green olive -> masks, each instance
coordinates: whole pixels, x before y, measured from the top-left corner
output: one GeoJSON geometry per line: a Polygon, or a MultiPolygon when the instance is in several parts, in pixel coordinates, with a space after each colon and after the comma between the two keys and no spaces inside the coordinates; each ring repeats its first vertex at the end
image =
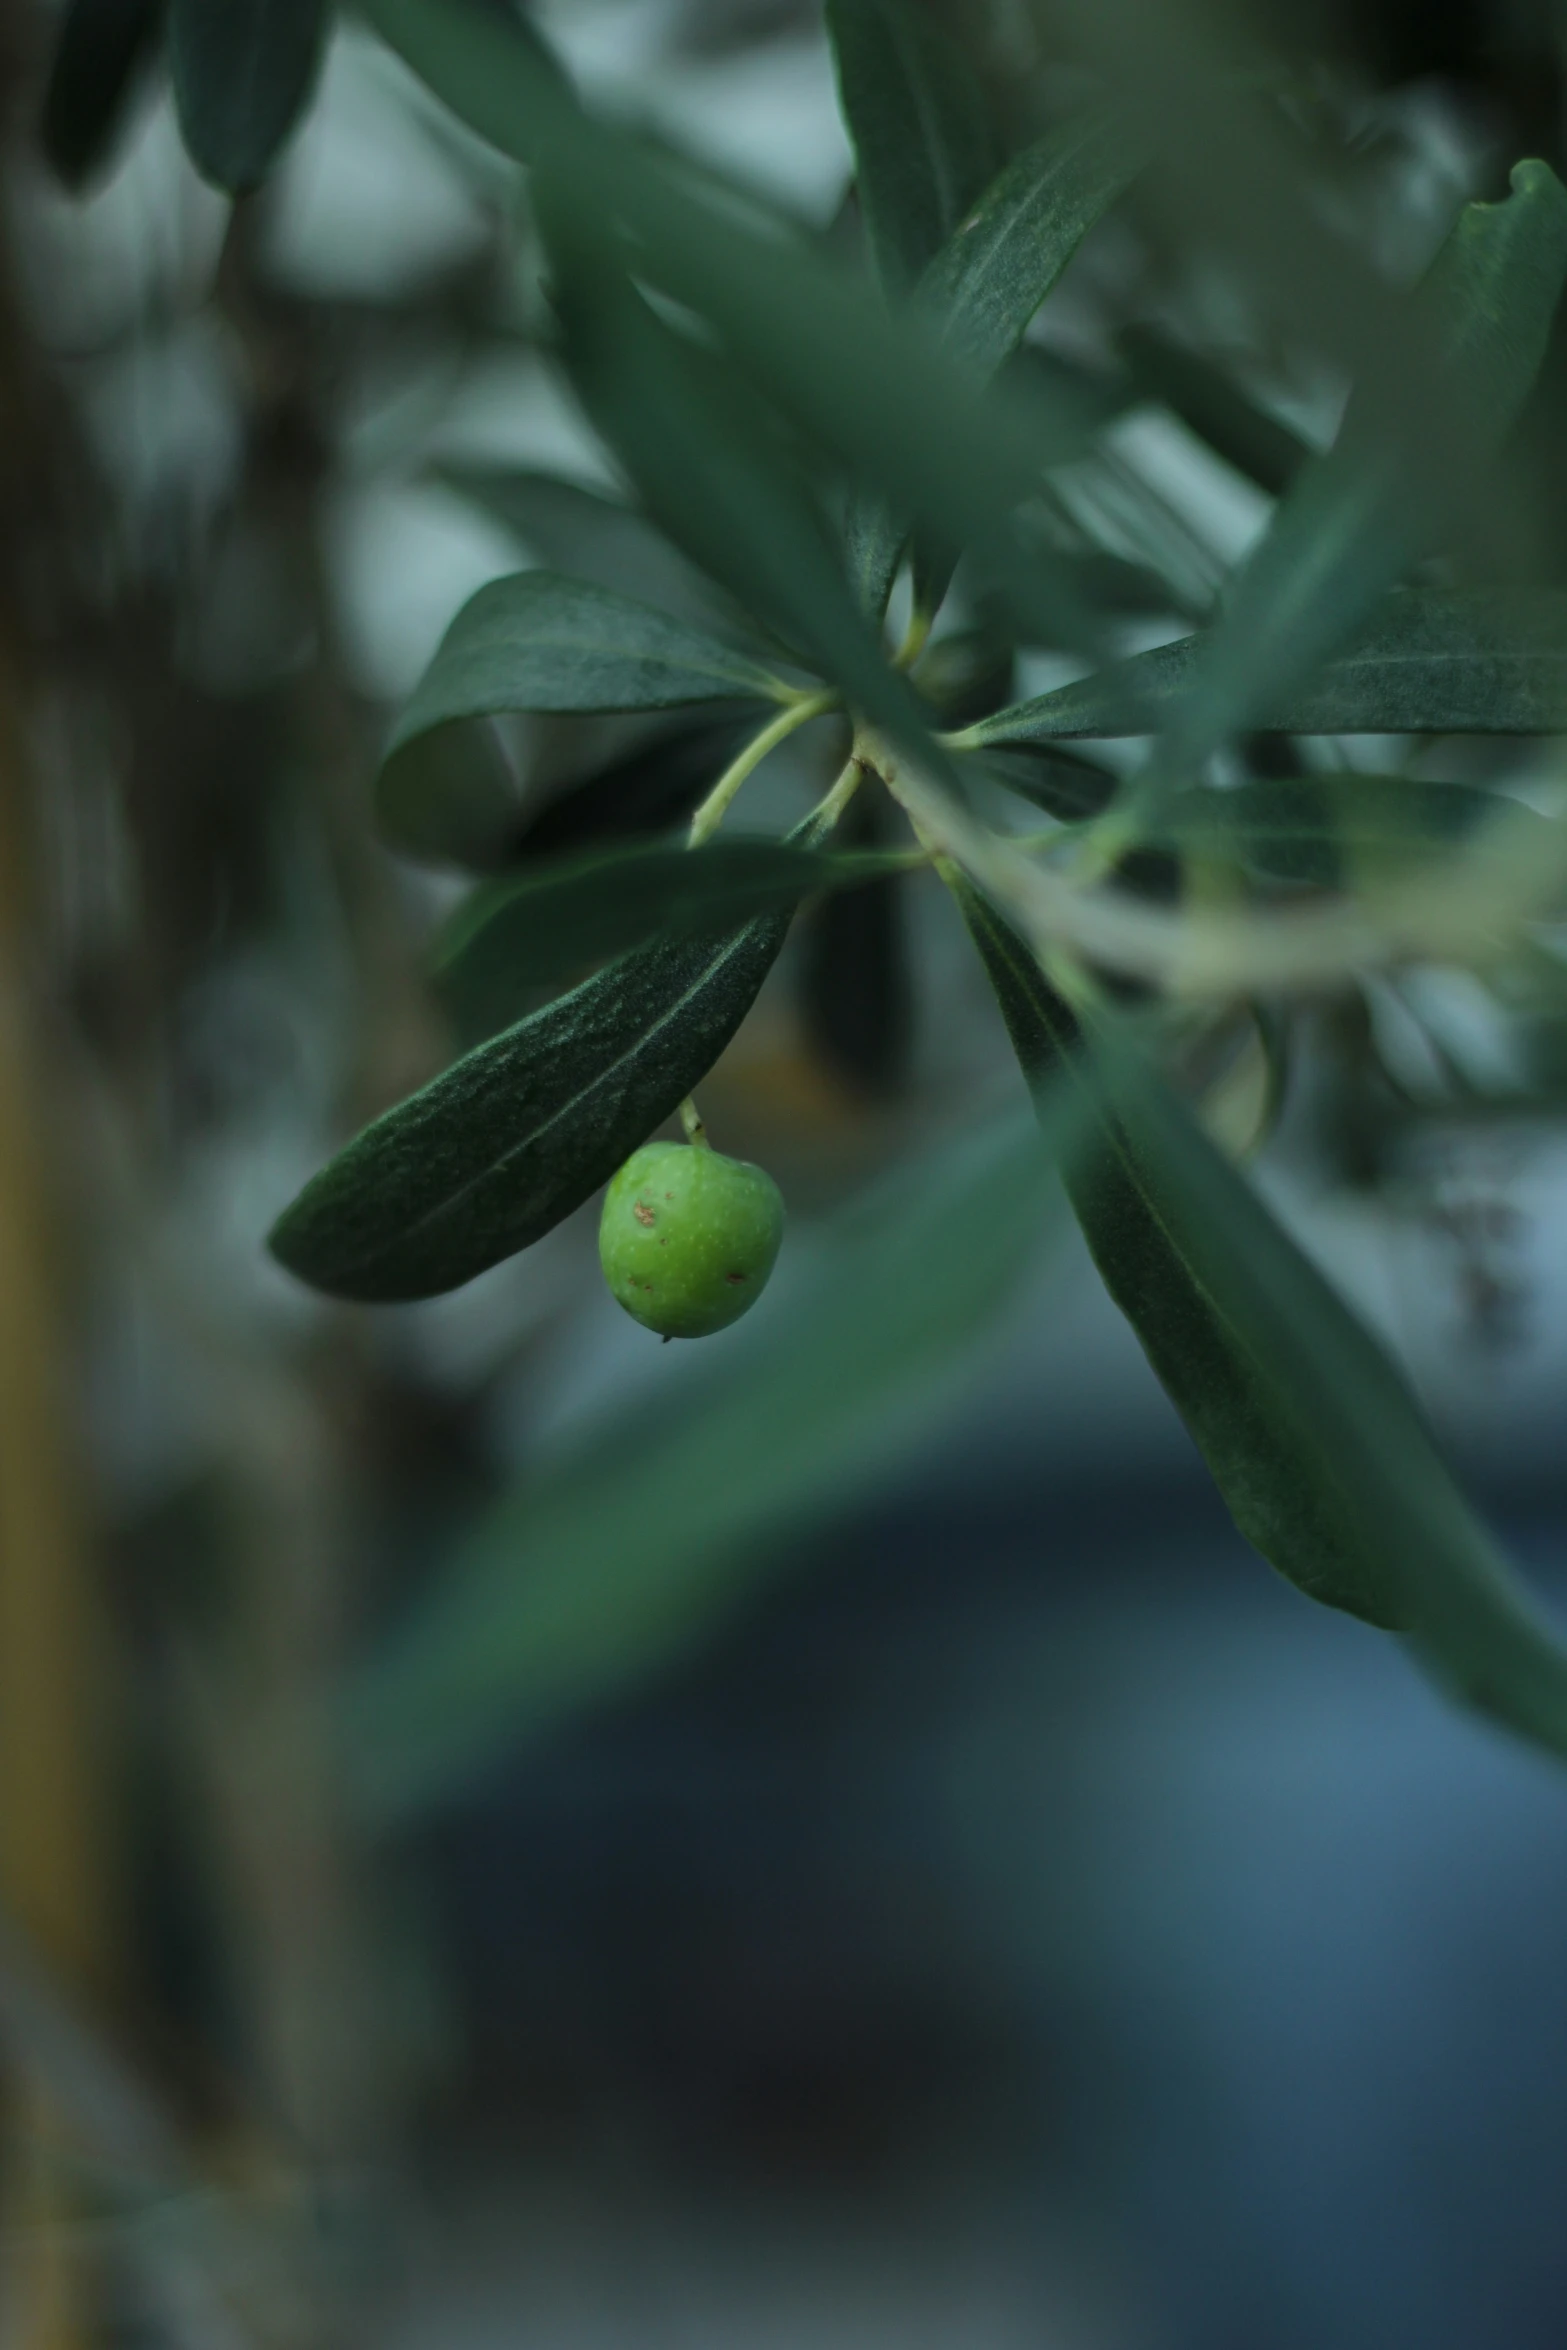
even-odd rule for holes
{"type": "Polygon", "coordinates": [[[615,1298],[637,1321],[667,1337],[696,1337],[714,1333],[740,1318],[762,1292],[776,1260],[782,1236],[783,1204],[776,1184],[763,1169],[704,1147],[658,1140],[637,1150],[609,1183],[601,1219],[598,1249],[605,1277],[615,1298]]]}

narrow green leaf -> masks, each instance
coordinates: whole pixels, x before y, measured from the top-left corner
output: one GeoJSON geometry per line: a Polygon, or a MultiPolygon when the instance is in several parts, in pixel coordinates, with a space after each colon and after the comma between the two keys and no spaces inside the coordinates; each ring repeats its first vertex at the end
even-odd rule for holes
{"type": "Polygon", "coordinates": [[[659,937],[676,938],[744,923],[757,916],[789,912],[812,893],[855,888],[906,866],[903,856],[834,853],[785,842],[741,838],[716,840],[696,849],[651,843],[545,863],[483,886],[456,912],[436,946],[432,973],[443,994],[459,1009],[467,1034],[508,1025],[539,987],[561,983],[593,965],[659,937]]]}
{"type": "Polygon", "coordinates": [[[1188,775],[1225,741],[1295,692],[1367,619],[1390,586],[1455,523],[1508,434],[1538,371],[1567,270],[1567,192],[1547,165],[1532,161],[1517,165],[1506,203],[1466,206],[1422,287],[1421,298],[1445,349],[1445,381],[1431,389],[1450,402],[1451,416],[1440,452],[1426,429],[1411,438],[1408,384],[1377,379],[1358,387],[1333,450],[1303,469],[1244,568],[1203,648],[1202,662],[1156,754],[1152,780],[1188,775]]]}
{"type": "Polygon", "coordinates": [[[1059,1221],[1049,1165],[1071,1112],[1064,1107],[1041,1141],[1009,1126],[930,1154],[840,1219],[795,1294],[770,1298],[697,1375],[662,1398],[641,1397],[571,1457],[528,1479],[477,1528],[445,1577],[362,1674],[346,1709],[347,1751],[365,1802],[381,1814],[414,1812],[444,1798],[509,1746],[613,1697],[690,1649],[788,1562],[779,1539],[888,1461],[894,1439],[910,1440],[920,1408],[960,1372],[969,1348],[1007,1303],[1059,1221]]]}
{"type": "Polygon", "coordinates": [[[163,30],[166,0],[70,0],[56,39],[41,115],[41,139],[48,162],[67,187],[77,190],[104,174],[111,166],[136,93],[155,56],[163,30]]]}
{"type": "MultiPolygon", "coordinates": [[[[1314,678],[1251,705],[1248,729],[1297,733],[1554,733],[1567,727],[1567,595],[1560,592],[1402,590],[1388,597],[1348,649],[1323,665],[1314,678]]],[[[963,738],[966,746],[1125,736],[1154,731],[1201,685],[1206,634],[1179,640],[978,722],[963,738]]]]}
{"type": "Polygon", "coordinates": [[[779,682],[757,662],[713,636],[604,589],[532,570],[488,583],[457,614],[418,687],[395,723],[377,786],[377,812],[383,830],[395,844],[415,854],[449,855],[460,861],[486,857],[517,825],[516,792],[480,732],[466,722],[506,712],[652,710],[740,698],[776,702],[779,682]]]}
{"type": "Polygon", "coordinates": [[[549,181],[556,210],[585,230],[622,225],[635,242],[637,273],[717,325],[731,355],[764,393],[856,477],[926,524],[944,545],[982,544],[1024,631],[1056,643],[1088,645],[1093,623],[1051,555],[1016,524],[1015,511],[1032,493],[1040,466],[1076,443],[1080,419],[1074,402],[1057,439],[1050,400],[1038,389],[1026,402],[980,393],[919,322],[880,316],[866,304],[863,283],[786,233],[769,234],[747,225],[727,190],[706,191],[689,165],[677,172],[629,136],[585,116],[526,46],[462,0],[365,0],[365,12],[382,35],[469,127],[549,181]]]}
{"type": "Polygon", "coordinates": [[[989,185],[931,263],[917,287],[916,304],[938,324],[944,344],[979,376],[991,376],[1020,344],[1025,331],[1086,236],[1138,174],[1143,158],[1124,121],[1110,115],[1084,112],[1014,158],[989,185]]]}
{"type": "Polygon", "coordinates": [[[1351,1529],[1422,1661],[1451,1692],[1516,1733],[1567,1758],[1567,1648],[1470,1511],[1448,1474],[1408,1388],[1362,1324],[1187,1113],[1141,1064],[1117,1053],[1102,1068],[1106,1095],[1168,1230],[1176,1232],[1194,1276],[1245,1350],[1253,1387],[1292,1434],[1303,1482],[1316,1487],[1332,1517],[1351,1529]]]}
{"type": "Polygon", "coordinates": [[[513,843],[512,856],[526,860],[656,834],[689,815],[756,730],[754,714],[705,716],[651,736],[620,757],[564,786],[540,806],[525,812],[525,827],[513,843]]]}
{"type": "MultiPolygon", "coordinates": [[[[1166,1198],[1158,1176],[1115,1117],[1100,1112],[1091,1145],[1065,1171],[1068,1191],[1098,1269],[1202,1453],[1241,1531],[1276,1568],[1310,1596],[1388,1628],[1402,1623],[1405,1594],[1394,1564],[1320,1469],[1316,1442],[1300,1423],[1291,1397],[1279,1393],[1260,1333],[1226,1281],[1216,1293],[1211,1284],[1209,1235],[1166,1198]]],[[[1068,1068],[1095,1099],[1078,1025],[1021,940],[969,885],[954,883],[961,910],[985,963],[1024,1074],[1037,1095],[1068,1068]]]]}
{"type": "MultiPolygon", "coordinates": [[[[802,928],[797,960],[799,1005],[807,1040],[817,1059],[861,1096],[876,1100],[896,1097],[907,1080],[916,1013],[916,993],[909,932],[907,894],[894,871],[859,888],[828,894],[809,914],[802,928]]],[[[885,791],[861,790],[845,815],[842,839],[871,851],[900,838],[902,817],[885,791]]]]}
{"type": "Polygon", "coordinates": [[[268,1244],[283,1266],[319,1290],[373,1304],[415,1299],[453,1288],[534,1242],[585,1201],[678,1106],[734,1035],[783,944],[789,917],[773,914],[716,938],[663,941],[637,951],[462,1058],[429,1085],[373,1122],[310,1182],[274,1227],[268,1244]]]}
{"type": "Polygon", "coordinates": [[[261,182],[309,101],[320,62],[328,20],[327,0],[171,0],[170,45],[174,89],[184,141],[197,169],[211,182],[232,194],[242,194],[261,182]]]}
{"type": "MultiPolygon", "coordinates": [[[[990,379],[1020,344],[1031,321],[1086,235],[1135,176],[1139,159],[1124,123],[1100,113],[1076,118],[1008,163],[934,256],[916,288],[915,305],[934,324],[944,344],[981,382],[990,379]]],[[[852,502],[845,535],[847,563],[864,609],[878,616],[885,606],[908,530],[888,500],[864,496],[852,502]]],[[[1057,455],[1076,453],[1098,426],[1093,407],[1057,393],[1052,401],[1057,455]]],[[[939,604],[950,576],[951,562],[922,562],[919,600],[927,610],[939,604]]]]}
{"type": "Polygon", "coordinates": [[[982,93],[963,50],[946,37],[919,0],[828,0],[826,20],[835,60],[842,111],[856,155],[856,185],[868,239],[882,285],[894,297],[907,291],[956,226],[997,165],[997,152],[982,93]]]}
{"type": "Polygon", "coordinates": [[[1114,799],[1121,780],[1116,773],[1052,741],[992,750],[983,755],[983,774],[1061,823],[1075,823],[1100,815],[1114,799]]]}
{"type": "Polygon", "coordinates": [[[917,701],[905,678],[890,667],[841,575],[821,513],[750,393],[661,321],[607,255],[568,223],[553,217],[550,233],[569,368],[590,417],[622,460],[650,509],[700,560],[811,659],[857,709],[930,758],[934,751],[917,701]]]}

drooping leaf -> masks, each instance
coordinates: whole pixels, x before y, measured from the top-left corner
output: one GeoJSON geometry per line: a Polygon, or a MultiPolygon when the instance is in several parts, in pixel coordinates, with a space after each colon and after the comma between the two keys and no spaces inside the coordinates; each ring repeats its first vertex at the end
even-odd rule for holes
{"type": "Polygon", "coordinates": [[[505,835],[516,829],[516,798],[511,786],[489,788],[471,722],[505,712],[655,710],[740,698],[776,702],[787,689],[755,660],[715,637],[607,590],[535,570],[490,582],[455,617],[423,678],[394,725],[377,788],[378,816],[389,839],[415,853],[443,853],[446,842],[505,835]]]}
{"type": "Polygon", "coordinates": [[[1203,442],[1232,467],[1270,495],[1281,496],[1314,453],[1295,431],[1263,408],[1213,361],[1150,326],[1131,326],[1117,338],[1140,395],[1162,401],[1203,442]]]}
{"type": "Polygon", "coordinates": [[[319,66],[328,20],[327,0],[170,0],[170,50],[174,89],[185,145],[202,175],[231,194],[242,194],[262,181],[309,100],[319,66]]]}
{"type": "MultiPolygon", "coordinates": [[[[1567,726],[1567,596],[1559,592],[1401,590],[1388,597],[1349,648],[1323,665],[1314,678],[1254,707],[1247,718],[1251,730],[1299,733],[1553,733],[1567,726]]],[[[1129,735],[1155,730],[1200,684],[1205,636],[1180,640],[982,720],[965,732],[964,744],[976,746],[1129,735]]]]}
{"type": "Polygon", "coordinates": [[[42,110],[41,136],[45,154],[58,177],[71,189],[81,188],[105,172],[112,162],[136,92],[157,51],[165,20],[166,0],[70,0],[56,39],[42,110]]]}
{"type": "Polygon", "coordinates": [[[926,1401],[941,1394],[1060,1224],[1049,1165],[1070,1111],[1059,1130],[1047,1111],[1044,1144],[1008,1125],[929,1154],[840,1219],[792,1296],[775,1293],[734,1335],[715,1342],[711,1364],[665,1399],[641,1397],[575,1452],[526,1481],[478,1526],[434,1591],[362,1673],[346,1711],[347,1754],[364,1802],[381,1814],[414,1812],[446,1797],[505,1749],[627,1689],[699,1642],[787,1563],[780,1539],[849,1486],[886,1465],[893,1437],[908,1441],[926,1401]]]}
{"type": "Polygon", "coordinates": [[[918,0],[827,0],[826,21],[834,55],[842,110],[855,151],[857,195],[881,285],[894,297],[906,292],[954,230],[999,160],[984,97],[964,51],[949,39],[918,0]]]}
{"type": "Polygon", "coordinates": [[[659,937],[670,939],[737,926],[757,916],[791,912],[807,895],[863,887],[902,865],[903,858],[826,851],[786,842],[739,838],[714,840],[694,850],[658,843],[551,861],[481,887],[449,921],[434,951],[433,974],[444,995],[459,1008],[467,1034],[500,1028],[515,1020],[535,989],[560,983],[593,965],[659,937]]]}
{"type": "Polygon", "coordinates": [[[1365,621],[1414,560],[1467,518],[1474,490],[1503,444],[1537,373],[1567,270],[1567,191],[1546,164],[1530,161],[1516,166],[1506,203],[1466,206],[1421,288],[1421,305],[1444,352],[1443,381],[1430,389],[1448,404],[1435,435],[1410,401],[1411,386],[1379,377],[1356,388],[1333,450],[1301,470],[1203,642],[1201,661],[1156,754],[1151,787],[1191,774],[1221,743],[1291,696],[1365,621]]]}
{"type": "Polygon", "coordinates": [[[268,1245],[287,1270],[327,1293],[375,1304],[415,1299],[456,1287],[535,1241],[586,1200],[677,1107],[734,1035],[783,944],[789,917],[772,914],[718,937],[660,942],[634,952],[525,1020],[464,1055],[437,1079],[372,1123],[310,1182],[274,1226],[268,1245]]]}
{"type": "Polygon", "coordinates": [[[1291,1398],[1278,1390],[1259,1332],[1226,1293],[1210,1289],[1207,1236],[1174,1214],[1151,1167],[1095,1095],[1077,1022],[1018,936],[967,883],[956,882],[959,904],[986,966],[1026,1079],[1037,1094],[1072,1072],[1097,1112],[1090,1145],[1065,1170],[1068,1192],[1098,1269],[1202,1453],[1241,1531],[1276,1568],[1309,1595],[1388,1628],[1405,1621],[1403,1581],[1376,1541],[1321,1472],[1314,1438],[1299,1425],[1291,1398]]]}
{"type": "Polygon", "coordinates": [[[1418,1656],[1450,1692],[1519,1735],[1567,1758],[1567,1644],[1537,1606],[1454,1486],[1409,1389],[1370,1334],[1239,1174],[1140,1062],[1119,1053],[1104,1063],[1101,1082],[1131,1154],[1142,1168],[1166,1229],[1179,1233],[1184,1255],[1213,1305],[1245,1345],[1256,1387],[1291,1431],[1302,1470],[1378,1570],[1418,1656]]]}

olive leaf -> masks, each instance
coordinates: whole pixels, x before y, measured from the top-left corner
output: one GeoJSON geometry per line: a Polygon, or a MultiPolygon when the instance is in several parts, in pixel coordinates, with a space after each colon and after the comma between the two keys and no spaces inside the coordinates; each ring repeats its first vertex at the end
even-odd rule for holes
{"type": "MultiPolygon", "coordinates": [[[[1251,708],[1247,722],[1252,732],[1549,734],[1567,727],[1567,595],[1555,590],[1406,590],[1389,595],[1347,649],[1322,665],[1313,678],[1251,708]]],[[[1118,737],[1151,731],[1179,708],[1200,683],[1206,638],[1198,634],[1154,649],[1094,675],[993,714],[965,731],[962,747],[1118,737]]]]}
{"type": "Polygon", "coordinates": [[[516,711],[591,712],[655,710],[740,698],[764,703],[786,698],[788,689],[756,660],[705,631],[597,586],[536,569],[489,582],[462,607],[394,726],[377,785],[377,816],[387,837],[414,854],[443,854],[476,861],[517,826],[516,793],[480,731],[465,722],[516,711]]]}
{"type": "Polygon", "coordinates": [[[1546,164],[1531,160],[1515,167],[1505,203],[1466,205],[1418,293],[1418,311],[1430,322],[1443,359],[1442,382],[1429,388],[1446,406],[1432,411],[1387,369],[1356,387],[1332,451],[1303,468],[1235,582],[1156,752],[1147,785],[1155,790],[1195,771],[1231,734],[1269,719],[1367,619],[1415,558],[1441,542],[1444,530],[1469,524],[1475,487],[1502,446],[1539,369],[1567,270],[1567,191],[1546,164]]]}
{"type": "Polygon", "coordinates": [[[1316,1486],[1333,1518],[1352,1532],[1363,1556],[1380,1560],[1380,1581],[1421,1662],[1454,1696],[1559,1756],[1567,1755],[1567,1647],[1467,1506],[1435,1448],[1423,1414],[1380,1347],[1244,1180],[1140,1060],[1117,1051],[1100,1057],[1099,1083],[1166,1230],[1179,1235],[1183,1256],[1213,1307],[1246,1347],[1255,1394],[1289,1431],[1303,1477],[1316,1486]]]}
{"type": "MultiPolygon", "coordinates": [[[[936,328],[944,345],[981,381],[991,378],[1022,341],[1024,333],[1087,234],[1136,175],[1139,158],[1124,122],[1096,112],[1077,117],[1012,160],[992,182],[932,259],[915,289],[914,305],[936,328]]],[[[845,531],[846,562],[864,608],[878,615],[884,609],[908,529],[889,500],[863,496],[851,503],[845,531]]],[[[1096,427],[1094,412],[1059,398],[1055,455],[1075,454],[1096,427]]],[[[926,610],[939,603],[950,567],[930,564],[921,582],[926,610]]]]}
{"type": "Polygon", "coordinates": [[[1075,400],[1055,409],[1042,389],[1021,401],[977,388],[920,322],[867,308],[862,283],[782,228],[750,226],[725,185],[708,186],[688,163],[675,172],[642,142],[584,114],[523,40],[461,0],[365,0],[364,12],[382,36],[461,120],[500,150],[534,166],[536,191],[547,184],[555,210],[585,235],[623,228],[634,239],[637,275],[717,325],[736,368],[851,474],[927,525],[942,545],[983,544],[1008,607],[1028,633],[1084,648],[1096,642],[1092,619],[1053,554],[1017,526],[1016,513],[1034,492],[1040,466],[1078,445],[1080,414],[1075,400]]]}
{"type": "Polygon", "coordinates": [[[591,419],[622,460],[652,512],[703,561],[840,687],[849,703],[951,778],[943,756],[929,735],[921,706],[903,675],[890,666],[840,572],[820,511],[754,397],[725,377],[709,357],[661,321],[605,247],[549,206],[546,213],[568,366],[591,419]]]}
{"type": "Polygon", "coordinates": [[[202,176],[232,194],[244,193],[261,182],[307,104],[318,70],[329,18],[326,0],[171,0],[170,51],[174,89],[184,141],[202,176]]]}
{"type": "Polygon", "coordinates": [[[317,1289],[365,1302],[411,1301],[456,1287],[537,1240],[586,1200],[677,1107],[733,1037],[783,944],[789,917],[761,916],[719,937],[658,941],[623,958],[555,1002],[462,1056],[438,1078],[373,1122],[311,1181],[276,1223],[268,1243],[281,1264],[317,1289]]]}
{"type": "Polygon", "coordinates": [[[85,185],[109,168],[139,85],[159,49],[167,0],[70,0],[57,35],[43,102],[40,130],[45,154],[58,177],[73,190],[85,185]]]}
{"type": "Polygon", "coordinates": [[[827,0],[826,21],[835,63],[842,110],[855,151],[857,195],[878,277],[889,294],[905,293],[953,230],[996,167],[997,157],[986,104],[965,51],[947,38],[918,0],[827,0]]]}
{"type": "Polygon", "coordinates": [[[672,731],[660,731],[609,762],[564,785],[540,805],[525,811],[524,826],[511,845],[512,859],[525,861],[615,840],[653,835],[689,814],[755,732],[754,714],[733,712],[688,721],[672,731]]]}
{"type": "Polygon", "coordinates": [[[793,1293],[777,1292],[672,1394],[641,1396],[574,1451],[527,1476],[467,1537],[436,1584],[362,1670],[343,1710],[344,1754],[363,1805],[381,1818],[411,1815],[449,1797],[504,1749],[609,1699],[691,1649],[794,1559],[780,1539],[888,1462],[894,1442],[909,1443],[925,1409],[961,1376],[970,1346],[1005,1308],[1062,1223],[1051,1164],[1076,1112],[1066,1101],[1043,1114],[1044,1138],[1008,1123],[935,1148],[834,1219],[793,1293]]]}
{"type": "Polygon", "coordinates": [[[656,842],[545,863],[483,886],[452,916],[434,950],[433,977],[471,1035],[514,1021],[532,993],[659,936],[674,938],[792,910],[809,894],[857,888],[904,868],[908,860],[899,854],[835,853],[786,842],[742,838],[712,841],[694,850],[656,842]]]}
{"type": "Polygon", "coordinates": [[[953,888],[997,996],[1010,1037],[1030,1087],[1050,1100],[1063,1070],[1075,1074],[1098,1111],[1090,1143],[1064,1169],[1068,1193],[1100,1274],[1198,1445],[1241,1531],[1276,1568],[1310,1596],[1388,1628],[1402,1623],[1405,1595],[1393,1561],[1322,1470],[1315,1436],[1288,1392],[1281,1392],[1263,1340],[1243,1306],[1209,1286],[1208,1235],[1201,1225],[1193,1233],[1163,1194],[1158,1173],[1096,1096],[1079,1026],[1022,941],[966,881],[955,877],[953,888]]]}
{"type": "Polygon", "coordinates": [[[907,1077],[916,1013],[906,894],[896,870],[907,861],[895,854],[877,859],[874,844],[892,842],[902,822],[887,793],[860,791],[841,826],[844,843],[863,844],[875,864],[884,862],[892,869],[861,887],[826,894],[804,923],[797,966],[800,1012],[811,1047],[827,1068],[861,1094],[876,1100],[896,1095],[907,1077]]]}

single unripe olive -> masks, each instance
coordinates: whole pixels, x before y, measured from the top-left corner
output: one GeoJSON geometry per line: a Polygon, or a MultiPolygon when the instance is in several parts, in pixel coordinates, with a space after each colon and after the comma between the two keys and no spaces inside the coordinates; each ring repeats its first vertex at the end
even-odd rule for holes
{"type": "Polygon", "coordinates": [[[782,1235],[783,1203],[777,1187],[765,1170],[701,1146],[658,1140],[638,1149],[609,1183],[601,1219],[598,1249],[604,1274],[616,1299],[637,1321],[669,1338],[713,1334],[741,1317],[760,1294],[776,1261],[782,1235]]]}

